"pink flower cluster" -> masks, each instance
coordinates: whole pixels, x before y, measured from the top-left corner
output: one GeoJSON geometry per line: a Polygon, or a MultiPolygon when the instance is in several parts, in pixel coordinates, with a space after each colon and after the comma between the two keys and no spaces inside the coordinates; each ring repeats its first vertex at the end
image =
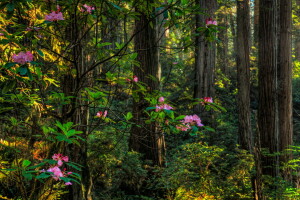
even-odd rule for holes
{"type": "Polygon", "coordinates": [[[204,101],[201,102],[203,106],[204,105],[207,103],[213,103],[213,101],[212,97],[205,97],[201,99],[204,101]]]}
{"type": "Polygon", "coordinates": [[[48,21],[53,21],[64,20],[63,14],[59,11],[61,10],[60,6],[57,6],[57,11],[53,11],[49,14],[45,16],[45,20],[48,21]]]}
{"type": "Polygon", "coordinates": [[[45,16],[45,20],[49,21],[53,21],[64,20],[63,16],[61,12],[53,11],[51,13],[45,16]]]}
{"type": "Polygon", "coordinates": [[[164,103],[165,99],[164,101],[164,97],[160,97],[158,101],[162,104],[156,105],[156,110],[154,111],[159,112],[161,110],[171,110],[174,108],[169,105],[164,103]]]}
{"type": "MultiPolygon", "coordinates": [[[[66,172],[66,169],[63,170],[63,171],[58,167],[61,167],[63,165],[63,161],[66,162],[70,161],[69,160],[68,156],[64,156],[61,154],[54,154],[52,157],[53,160],[57,161],[57,165],[48,169],[47,172],[50,172],[54,174],[52,176],[56,181],[61,180],[60,177],[65,177],[71,174],[73,173],[71,172],[66,172]]],[[[70,182],[66,182],[65,185],[72,185],[72,183],[70,182]]]]}
{"type": "Polygon", "coordinates": [[[33,56],[31,52],[29,51],[28,50],[25,54],[25,52],[21,52],[17,54],[13,54],[12,58],[14,62],[16,62],[20,64],[25,64],[27,62],[31,62],[33,60],[33,56]]]}
{"type": "Polygon", "coordinates": [[[92,11],[95,10],[95,7],[91,6],[89,6],[86,4],[83,5],[84,8],[81,8],[80,11],[83,12],[89,12],[87,13],[92,14],[92,11]]]}
{"type": "Polygon", "coordinates": [[[96,117],[103,118],[105,118],[106,117],[108,112],[107,111],[106,109],[104,112],[100,111],[97,112],[96,117]]]}
{"type": "Polygon", "coordinates": [[[211,18],[209,18],[205,20],[207,26],[212,25],[217,25],[217,21],[216,21],[211,18]]]}
{"type": "Polygon", "coordinates": [[[126,81],[131,82],[131,81],[136,82],[138,82],[138,77],[134,75],[132,79],[132,80],[128,78],[127,77],[126,81]]]}
{"type": "Polygon", "coordinates": [[[195,114],[193,115],[187,115],[183,118],[185,119],[181,121],[183,123],[181,124],[176,126],[177,129],[182,131],[186,131],[190,129],[191,129],[191,125],[197,125],[198,127],[205,126],[201,123],[201,119],[195,114]]]}
{"type": "Polygon", "coordinates": [[[61,154],[54,154],[52,157],[53,160],[57,161],[58,166],[62,166],[63,162],[64,160],[64,162],[68,162],[69,160],[68,156],[64,156],[61,154]]]}

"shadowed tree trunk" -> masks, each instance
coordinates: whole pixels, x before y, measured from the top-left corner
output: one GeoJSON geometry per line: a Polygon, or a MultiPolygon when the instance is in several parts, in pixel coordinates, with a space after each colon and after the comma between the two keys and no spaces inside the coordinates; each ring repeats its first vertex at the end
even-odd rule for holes
{"type": "MultiPolygon", "coordinates": [[[[276,0],[260,0],[259,9],[259,56],[258,60],[259,74],[259,97],[258,120],[258,135],[260,143],[261,155],[260,154],[261,172],[263,174],[258,174],[258,178],[264,175],[268,175],[274,178],[274,177],[278,176],[278,156],[270,156],[268,153],[272,154],[278,152],[278,130],[277,107],[277,73],[276,75],[277,67],[277,30],[276,26],[277,2],[276,0]]],[[[263,199],[267,198],[260,191],[259,194],[262,194],[258,199],[263,199]]]]}
{"type": "MultiPolygon", "coordinates": [[[[158,52],[156,26],[156,20],[150,15],[154,10],[154,8],[149,6],[152,1],[148,0],[147,1],[143,1],[141,5],[145,4],[145,8],[141,9],[141,7],[136,7],[136,12],[140,13],[139,19],[136,19],[135,24],[135,30],[136,34],[134,42],[134,46],[135,50],[138,54],[137,59],[140,63],[140,67],[134,66],[134,75],[136,75],[140,81],[146,84],[148,92],[152,92],[159,89],[159,69],[158,52]],[[147,8],[148,12],[144,10],[147,8]],[[152,77],[155,77],[155,81],[152,77]]],[[[163,166],[164,162],[165,143],[163,134],[158,131],[155,123],[147,124],[144,123],[146,116],[144,111],[149,105],[144,98],[143,94],[139,93],[139,100],[134,100],[133,107],[133,122],[137,125],[132,127],[129,145],[130,149],[143,154],[143,158],[146,160],[151,160],[154,166],[155,165],[163,166]]],[[[136,85],[133,89],[137,89],[136,85]]]]}
{"type": "Polygon", "coordinates": [[[250,49],[249,43],[250,35],[250,17],[249,0],[237,0],[237,43],[240,45],[237,45],[237,55],[236,59],[237,65],[237,85],[238,91],[237,100],[239,120],[239,143],[241,146],[241,148],[247,150],[251,152],[252,146],[251,128],[250,115],[251,114],[250,109],[250,57],[249,59],[250,49]]]}
{"type": "MultiPolygon", "coordinates": [[[[199,35],[196,36],[195,41],[195,79],[194,94],[194,98],[210,97],[214,96],[214,80],[215,58],[216,50],[215,46],[216,46],[215,42],[209,42],[205,40],[203,33],[199,32],[198,28],[206,26],[205,21],[208,18],[213,18],[217,7],[217,0],[196,0],[195,3],[200,7],[201,11],[205,12],[210,16],[206,16],[202,14],[196,14],[195,19],[196,17],[196,31],[199,35]]],[[[202,114],[201,116],[204,121],[206,117],[202,110],[202,106],[199,104],[194,107],[194,112],[197,114],[202,114]]]]}
{"type": "MultiPolygon", "coordinates": [[[[292,15],[292,0],[280,0],[280,6],[279,21],[280,27],[279,31],[278,56],[278,115],[280,124],[279,127],[280,139],[279,146],[279,150],[283,151],[289,147],[292,143],[293,128],[292,123],[292,62],[291,49],[292,15]]],[[[279,160],[286,163],[291,158],[291,154],[287,153],[283,153],[279,160]]],[[[289,170],[284,170],[282,176],[287,180],[291,180],[291,175],[289,170]]]]}

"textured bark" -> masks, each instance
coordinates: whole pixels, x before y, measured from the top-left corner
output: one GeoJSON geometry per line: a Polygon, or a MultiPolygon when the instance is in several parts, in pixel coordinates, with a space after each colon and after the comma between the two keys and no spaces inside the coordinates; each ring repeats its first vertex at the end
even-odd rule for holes
{"type": "MultiPolygon", "coordinates": [[[[281,151],[283,151],[289,147],[292,143],[293,128],[292,121],[292,61],[291,46],[292,12],[292,0],[280,0],[280,6],[279,21],[280,27],[279,31],[278,56],[278,115],[280,124],[279,129],[280,136],[279,149],[281,151]]],[[[280,161],[285,163],[291,158],[291,154],[285,153],[280,157],[280,161]]],[[[290,180],[290,174],[288,170],[284,170],[282,175],[286,180],[290,180]]]]}
{"type": "MultiPolygon", "coordinates": [[[[134,40],[135,50],[138,54],[137,59],[140,63],[140,67],[134,66],[134,73],[139,79],[139,81],[146,83],[148,91],[152,92],[159,89],[158,78],[159,80],[159,65],[158,58],[157,35],[155,25],[155,19],[152,19],[150,15],[141,10],[137,6],[136,11],[140,13],[139,19],[136,19],[135,24],[135,32],[137,33],[134,40]],[[157,78],[157,80],[153,80],[150,76],[157,78]]],[[[140,126],[133,126],[131,132],[129,144],[130,149],[138,152],[143,154],[145,160],[150,160],[154,163],[152,164],[162,166],[164,163],[164,158],[165,146],[164,137],[162,133],[158,132],[156,124],[152,123],[150,124],[145,124],[144,121],[147,116],[145,115],[144,111],[149,105],[144,99],[143,95],[139,93],[139,100],[133,102],[133,111],[134,123],[140,126]]],[[[147,5],[152,2],[146,1],[147,5]]]]}
{"type": "MultiPolygon", "coordinates": [[[[278,149],[277,106],[276,76],[277,62],[276,63],[277,57],[276,48],[277,44],[276,35],[276,16],[277,6],[276,0],[260,0],[259,13],[259,56],[258,60],[259,72],[259,97],[258,120],[258,125],[260,141],[260,147],[263,151],[265,150],[270,153],[276,153],[278,149]]],[[[261,159],[262,175],[269,175],[276,178],[278,172],[277,167],[278,165],[277,156],[269,156],[263,153],[262,154],[261,159]]]]}
{"type": "MultiPolygon", "coordinates": [[[[298,25],[294,28],[296,29],[295,38],[295,57],[299,62],[300,60],[300,27],[299,22],[298,25]]],[[[298,18],[300,18],[300,0],[296,0],[296,12],[295,12],[298,18]]]]}
{"type": "Polygon", "coordinates": [[[70,58],[73,62],[69,64],[69,70],[63,78],[62,82],[62,86],[63,92],[66,96],[74,96],[72,103],[63,107],[62,118],[64,123],[69,122],[73,122],[74,125],[79,125],[75,128],[82,132],[81,137],[85,140],[80,142],[80,146],[73,144],[67,146],[66,151],[72,161],[81,165],[84,166],[84,170],[80,171],[75,171],[81,175],[81,184],[73,184],[72,187],[69,187],[69,193],[64,195],[62,199],[75,200],[86,200],[88,195],[86,190],[89,188],[90,180],[90,174],[88,164],[87,149],[87,145],[89,113],[89,108],[84,104],[88,103],[82,99],[81,92],[80,92],[82,88],[90,87],[91,76],[91,72],[86,74],[82,79],[78,79],[87,71],[88,63],[88,57],[82,44],[79,40],[83,35],[85,30],[82,26],[78,24],[77,17],[76,15],[71,15],[72,19],[70,24],[67,28],[66,35],[66,39],[70,41],[70,43],[74,44],[70,58]],[[76,69],[76,77],[71,74],[71,69],[76,69]]]}
{"type": "MultiPolygon", "coordinates": [[[[228,14],[226,10],[227,8],[224,6],[222,6],[222,10],[219,9],[218,12],[218,25],[222,27],[224,27],[224,29],[220,29],[218,33],[218,37],[221,42],[218,43],[218,50],[217,55],[218,59],[219,67],[221,71],[225,76],[226,77],[228,77],[228,64],[229,60],[228,49],[228,36],[229,20],[228,14]]],[[[227,82],[225,82],[225,87],[227,84],[227,82]]]]}
{"type": "Polygon", "coordinates": [[[238,106],[239,126],[239,143],[241,146],[241,148],[247,150],[251,152],[252,147],[251,126],[250,117],[251,113],[250,108],[250,56],[249,58],[250,50],[249,40],[250,38],[250,17],[249,0],[237,0],[237,43],[239,44],[237,47],[237,55],[236,59],[237,65],[237,86],[238,90],[237,101],[238,106]]]}
{"type": "Polygon", "coordinates": [[[254,3],[254,34],[253,39],[255,47],[257,47],[258,41],[258,35],[259,19],[259,0],[255,0],[254,3]]]}
{"type": "MultiPolygon", "coordinates": [[[[215,42],[210,42],[206,41],[202,33],[197,32],[200,34],[195,38],[195,79],[194,94],[194,98],[210,97],[214,96],[214,76],[215,62],[216,46],[215,42]]],[[[196,4],[199,5],[202,10],[210,16],[199,15],[201,14],[196,14],[196,29],[200,27],[205,27],[205,18],[213,17],[217,7],[217,2],[214,0],[196,0],[196,4]]],[[[202,110],[201,105],[194,106],[195,113],[200,114],[202,110]]],[[[203,112],[201,117],[205,117],[203,114],[203,112]]]]}

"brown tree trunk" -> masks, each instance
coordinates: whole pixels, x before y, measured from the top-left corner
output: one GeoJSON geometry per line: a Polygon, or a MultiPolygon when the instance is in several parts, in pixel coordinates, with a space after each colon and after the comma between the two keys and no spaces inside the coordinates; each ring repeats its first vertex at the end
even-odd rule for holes
{"type": "MultiPolygon", "coordinates": [[[[210,42],[206,41],[202,33],[197,31],[195,32],[200,34],[195,38],[195,79],[194,94],[194,98],[210,97],[214,96],[214,80],[215,58],[216,50],[215,46],[216,46],[215,42],[210,42]]],[[[205,27],[205,19],[210,18],[208,17],[213,17],[217,7],[217,2],[214,0],[196,0],[196,4],[202,9],[210,15],[206,16],[200,14],[196,14],[196,30],[200,27],[205,27]]],[[[194,113],[200,114],[202,110],[201,105],[194,106],[194,113]]],[[[204,116],[202,112],[202,118],[207,118],[204,116]]]]}
{"type": "MultiPolygon", "coordinates": [[[[276,28],[277,0],[260,0],[259,13],[259,56],[258,60],[259,72],[259,97],[258,120],[258,126],[260,146],[262,152],[260,160],[262,175],[268,175],[275,178],[278,174],[278,160],[277,156],[271,156],[263,152],[274,154],[278,151],[278,130],[277,107],[277,89],[276,85],[277,57],[276,49],[277,43],[277,30],[276,28]]],[[[260,197],[261,200],[266,197],[260,197]]],[[[261,174],[257,176],[261,177],[261,174]]]]}
{"type": "Polygon", "coordinates": [[[259,0],[255,0],[254,3],[254,26],[253,24],[254,28],[254,33],[253,40],[255,47],[257,47],[258,41],[258,35],[259,19],[259,0]]]}
{"type": "MultiPolygon", "coordinates": [[[[134,66],[134,74],[138,77],[140,82],[146,83],[148,92],[152,92],[159,89],[159,65],[158,58],[157,35],[155,25],[156,25],[155,20],[143,10],[137,7],[135,11],[140,13],[139,19],[136,19],[135,24],[135,32],[137,33],[134,40],[135,50],[138,54],[137,59],[140,63],[140,67],[134,66]],[[150,76],[157,78],[157,80],[153,80],[150,76]]],[[[155,166],[156,165],[163,166],[164,162],[165,143],[163,134],[158,131],[155,123],[147,124],[144,123],[146,116],[144,111],[149,105],[144,99],[143,94],[139,93],[139,100],[134,100],[133,107],[133,115],[135,124],[132,128],[129,144],[130,149],[143,154],[145,160],[151,160],[155,166]]],[[[148,5],[152,2],[148,0],[149,1],[143,3],[148,5]]],[[[150,13],[155,9],[152,8],[147,8],[151,10],[150,13]]],[[[137,90],[137,87],[133,88],[137,90]]]]}
{"type": "MultiPolygon", "coordinates": [[[[292,21],[292,0],[280,0],[280,6],[279,21],[280,27],[279,31],[278,56],[278,115],[280,124],[279,127],[279,131],[280,135],[279,139],[279,150],[282,151],[286,150],[292,143],[293,128],[292,123],[292,68],[291,43],[292,21]]],[[[280,161],[285,163],[291,158],[291,154],[287,153],[282,153],[284,154],[280,157],[280,161]]],[[[291,175],[288,170],[284,170],[282,176],[287,180],[291,180],[291,175]]]]}
{"type": "MultiPolygon", "coordinates": [[[[296,29],[295,38],[295,57],[299,62],[300,60],[300,26],[298,22],[295,28],[296,29]]],[[[300,16],[300,0],[296,0],[296,14],[299,20],[300,16]]]]}
{"type": "Polygon", "coordinates": [[[80,142],[80,146],[73,144],[66,146],[66,151],[71,161],[79,164],[85,167],[82,171],[74,171],[81,175],[81,184],[74,183],[69,189],[69,193],[64,195],[62,199],[75,200],[87,200],[87,189],[89,188],[90,180],[90,173],[88,165],[87,147],[89,112],[89,108],[85,105],[88,101],[82,100],[81,92],[80,92],[82,88],[90,87],[91,75],[92,72],[87,73],[82,79],[78,79],[87,71],[88,63],[88,57],[85,52],[84,47],[79,39],[83,37],[84,30],[82,26],[78,24],[77,17],[76,15],[71,15],[72,20],[68,27],[66,31],[66,39],[72,44],[74,44],[69,58],[74,61],[68,65],[70,70],[64,75],[62,82],[62,89],[65,96],[74,96],[71,104],[63,106],[63,110],[62,115],[63,123],[69,122],[73,122],[74,125],[77,125],[76,129],[82,132],[81,137],[85,140],[80,142]],[[76,70],[76,76],[71,74],[72,70],[76,70]]]}
{"type": "MultiPolygon", "coordinates": [[[[221,6],[224,8],[220,11],[219,9],[218,14],[218,25],[222,27],[224,27],[224,29],[220,29],[218,33],[218,37],[221,42],[218,43],[218,50],[217,55],[218,59],[217,63],[219,63],[219,68],[224,76],[227,77],[228,77],[228,65],[229,61],[228,54],[228,37],[229,19],[226,6],[221,6]]],[[[227,81],[224,81],[225,86],[227,85],[227,81]]]]}
{"type": "Polygon", "coordinates": [[[237,55],[236,59],[237,65],[237,85],[238,91],[237,100],[239,120],[239,143],[241,146],[241,148],[247,150],[251,152],[252,150],[252,143],[250,115],[251,115],[250,106],[250,56],[249,58],[250,50],[249,42],[250,36],[250,17],[249,0],[237,0],[237,43],[239,44],[237,47],[237,55]]]}

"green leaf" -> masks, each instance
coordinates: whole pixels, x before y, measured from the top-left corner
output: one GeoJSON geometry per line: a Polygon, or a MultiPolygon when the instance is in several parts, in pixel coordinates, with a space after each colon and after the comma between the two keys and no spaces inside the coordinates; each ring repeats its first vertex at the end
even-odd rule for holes
{"type": "Polygon", "coordinates": [[[103,42],[105,43],[98,43],[97,46],[99,48],[104,46],[108,46],[112,44],[113,43],[107,42],[103,42]]]}
{"type": "Polygon", "coordinates": [[[31,164],[31,161],[27,160],[23,160],[22,165],[22,167],[26,168],[27,167],[31,164]]]}
{"type": "Polygon", "coordinates": [[[212,128],[207,126],[203,126],[203,128],[209,131],[214,132],[215,132],[215,129],[212,128]]]}
{"type": "Polygon", "coordinates": [[[131,112],[128,112],[125,117],[125,120],[128,121],[133,118],[133,116],[131,112]]]}
{"type": "Polygon", "coordinates": [[[22,74],[22,76],[27,74],[28,70],[27,67],[20,66],[22,67],[18,68],[18,72],[19,72],[21,76],[22,74]]]}
{"type": "Polygon", "coordinates": [[[33,176],[32,174],[25,171],[23,171],[22,174],[24,178],[28,180],[32,180],[33,176]]]}
{"type": "Polygon", "coordinates": [[[44,57],[44,53],[40,50],[37,50],[37,53],[42,57],[44,57]]]}
{"type": "Polygon", "coordinates": [[[184,5],[186,5],[188,2],[188,0],[181,0],[181,4],[184,5]]]}
{"type": "Polygon", "coordinates": [[[157,108],[155,107],[148,107],[147,106],[146,111],[152,110],[155,110],[157,108]]]}
{"type": "Polygon", "coordinates": [[[14,4],[13,3],[9,3],[6,5],[7,11],[12,12],[14,9],[14,4]]]}
{"type": "Polygon", "coordinates": [[[51,176],[49,173],[41,173],[40,175],[36,176],[36,179],[43,179],[47,178],[51,176]]]}
{"type": "Polygon", "coordinates": [[[110,1],[111,5],[112,5],[119,10],[121,10],[123,9],[119,6],[111,2],[110,1]]]}
{"type": "Polygon", "coordinates": [[[78,166],[74,164],[69,162],[65,162],[65,164],[79,171],[81,171],[81,168],[78,166]]]}
{"type": "Polygon", "coordinates": [[[3,67],[7,69],[8,69],[15,65],[16,64],[18,63],[14,62],[9,62],[11,63],[6,63],[3,67]]]}

